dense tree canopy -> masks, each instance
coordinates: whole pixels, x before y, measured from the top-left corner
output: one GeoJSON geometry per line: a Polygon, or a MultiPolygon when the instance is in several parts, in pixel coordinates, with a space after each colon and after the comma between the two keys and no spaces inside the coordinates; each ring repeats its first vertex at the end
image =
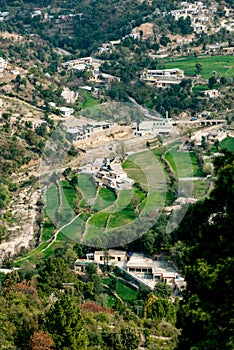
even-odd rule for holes
{"type": "Polygon", "coordinates": [[[233,276],[234,262],[234,248],[233,243],[234,221],[234,215],[233,211],[234,203],[234,158],[233,154],[227,154],[215,161],[215,166],[217,174],[217,178],[215,188],[211,194],[210,198],[198,203],[190,209],[178,232],[178,238],[184,242],[186,248],[183,258],[183,268],[187,284],[187,288],[182,305],[179,312],[179,320],[178,324],[182,329],[182,335],[180,341],[180,349],[190,348],[197,349],[233,349],[234,345],[233,314],[233,290],[234,280],[233,276]]]}

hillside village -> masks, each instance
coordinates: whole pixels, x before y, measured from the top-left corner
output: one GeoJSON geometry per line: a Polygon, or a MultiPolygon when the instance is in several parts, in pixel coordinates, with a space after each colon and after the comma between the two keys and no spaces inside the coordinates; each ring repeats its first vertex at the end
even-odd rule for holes
{"type": "Polygon", "coordinates": [[[234,81],[234,14],[233,1],[149,1],[121,0],[117,2],[103,0],[97,1],[73,0],[66,2],[35,0],[31,2],[10,0],[0,3],[0,282],[1,322],[0,331],[0,349],[22,350],[57,349],[91,350],[220,349],[230,350],[234,345],[231,331],[233,280],[233,193],[234,110],[233,103],[234,81]]]}

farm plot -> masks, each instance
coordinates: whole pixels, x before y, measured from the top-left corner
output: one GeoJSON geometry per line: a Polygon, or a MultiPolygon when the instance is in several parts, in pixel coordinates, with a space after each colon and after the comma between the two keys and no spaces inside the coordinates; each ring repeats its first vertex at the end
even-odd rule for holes
{"type": "Polygon", "coordinates": [[[202,177],[203,175],[202,171],[200,167],[199,162],[195,154],[191,152],[190,153],[186,152],[182,152],[178,150],[178,143],[171,148],[170,149],[165,155],[166,160],[169,162],[173,170],[177,175],[179,178],[196,177],[202,177]]]}
{"type": "Polygon", "coordinates": [[[221,76],[229,77],[234,76],[234,56],[201,56],[197,58],[195,57],[179,57],[172,60],[165,60],[165,68],[178,68],[184,70],[185,75],[196,75],[196,64],[199,63],[201,64],[202,68],[201,74],[202,78],[208,79],[214,71],[221,76]]]}

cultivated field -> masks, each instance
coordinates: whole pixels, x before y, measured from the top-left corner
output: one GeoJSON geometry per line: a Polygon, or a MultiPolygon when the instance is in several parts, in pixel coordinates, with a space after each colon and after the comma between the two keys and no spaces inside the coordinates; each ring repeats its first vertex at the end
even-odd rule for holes
{"type": "Polygon", "coordinates": [[[184,70],[185,75],[196,75],[196,63],[200,63],[202,67],[201,76],[207,79],[211,76],[214,71],[221,76],[230,77],[234,76],[234,56],[201,56],[197,58],[195,57],[180,57],[172,59],[165,60],[165,64],[166,68],[178,68],[184,70]]]}

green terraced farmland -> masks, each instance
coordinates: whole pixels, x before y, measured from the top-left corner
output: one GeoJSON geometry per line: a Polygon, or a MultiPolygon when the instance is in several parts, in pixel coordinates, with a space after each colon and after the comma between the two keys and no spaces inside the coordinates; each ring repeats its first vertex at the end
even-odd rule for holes
{"type": "Polygon", "coordinates": [[[50,186],[46,193],[46,204],[45,211],[50,219],[54,222],[55,220],[55,215],[59,206],[59,196],[57,186],[54,184],[50,186]]]}
{"type": "Polygon", "coordinates": [[[94,198],[97,190],[95,185],[91,178],[91,175],[89,174],[79,174],[78,177],[78,185],[83,194],[84,198],[84,199],[89,200],[94,198]]]}
{"type": "Polygon", "coordinates": [[[170,164],[173,170],[177,175],[179,177],[200,177],[204,176],[200,168],[198,160],[195,154],[191,152],[190,153],[186,152],[182,152],[178,150],[178,145],[174,145],[166,154],[165,157],[170,164]]]}
{"type": "Polygon", "coordinates": [[[76,198],[76,193],[74,188],[66,181],[62,181],[60,182],[62,187],[61,188],[64,192],[64,194],[68,204],[69,204],[71,208],[74,208],[74,201],[76,198]]]}
{"type": "Polygon", "coordinates": [[[94,211],[99,211],[104,209],[110,206],[115,202],[116,198],[116,197],[115,193],[107,188],[100,188],[94,205],[94,211]]]}
{"type": "Polygon", "coordinates": [[[201,77],[208,79],[215,70],[220,76],[230,77],[234,76],[234,56],[202,56],[197,58],[195,57],[179,57],[172,60],[165,60],[165,68],[178,68],[184,70],[185,75],[195,75],[196,73],[195,68],[196,70],[195,64],[200,63],[202,67],[201,77]]]}
{"type": "Polygon", "coordinates": [[[76,241],[80,239],[82,235],[84,228],[86,218],[85,218],[83,214],[81,214],[75,218],[70,224],[62,229],[62,233],[69,238],[76,241]]]}

